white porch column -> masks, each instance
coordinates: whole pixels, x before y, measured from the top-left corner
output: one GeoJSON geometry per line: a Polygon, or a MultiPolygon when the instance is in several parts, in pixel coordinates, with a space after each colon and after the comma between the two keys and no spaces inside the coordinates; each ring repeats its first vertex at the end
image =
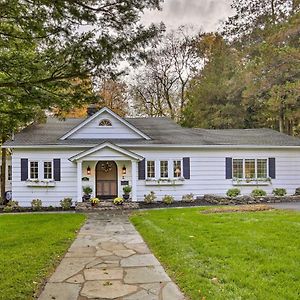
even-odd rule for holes
{"type": "Polygon", "coordinates": [[[82,202],[82,161],[77,161],[77,200],[78,202],[82,202]]]}
{"type": "Polygon", "coordinates": [[[137,162],[135,160],[131,160],[132,180],[131,178],[132,184],[131,183],[132,187],[132,192],[131,190],[132,197],[132,201],[137,201],[137,162]]]}

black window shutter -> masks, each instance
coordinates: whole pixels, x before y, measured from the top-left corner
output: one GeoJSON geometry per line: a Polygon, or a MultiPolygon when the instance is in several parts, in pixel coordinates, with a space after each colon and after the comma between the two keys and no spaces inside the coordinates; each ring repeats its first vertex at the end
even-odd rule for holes
{"type": "Polygon", "coordinates": [[[277,178],[276,177],[276,167],[275,158],[269,158],[268,162],[269,164],[269,177],[273,179],[277,178]]]}
{"type": "Polygon", "coordinates": [[[226,179],[232,179],[232,158],[228,157],[226,157],[226,179]]]}
{"type": "Polygon", "coordinates": [[[28,159],[22,158],[21,161],[21,181],[26,181],[28,178],[28,159]]]}
{"type": "Polygon", "coordinates": [[[190,158],[188,157],[184,157],[183,160],[183,177],[186,179],[190,179],[190,158]]]}
{"type": "Polygon", "coordinates": [[[59,159],[55,159],[53,160],[54,172],[54,180],[57,181],[61,181],[61,160],[59,159]]]}
{"type": "Polygon", "coordinates": [[[144,159],[138,163],[138,179],[141,180],[145,180],[145,159],[144,159]]]}

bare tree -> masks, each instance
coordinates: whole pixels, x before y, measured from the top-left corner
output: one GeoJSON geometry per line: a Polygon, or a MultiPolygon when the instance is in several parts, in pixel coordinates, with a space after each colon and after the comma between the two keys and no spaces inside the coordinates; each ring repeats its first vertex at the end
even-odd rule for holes
{"type": "Polygon", "coordinates": [[[134,103],[134,107],[138,114],[153,116],[168,116],[176,120],[180,120],[184,108],[186,104],[186,89],[191,78],[194,74],[196,69],[199,65],[199,57],[196,55],[194,47],[194,37],[189,34],[190,29],[186,27],[179,27],[178,29],[167,34],[163,37],[158,45],[154,46],[152,50],[148,52],[146,63],[136,72],[133,85],[131,83],[131,93],[134,103]]]}

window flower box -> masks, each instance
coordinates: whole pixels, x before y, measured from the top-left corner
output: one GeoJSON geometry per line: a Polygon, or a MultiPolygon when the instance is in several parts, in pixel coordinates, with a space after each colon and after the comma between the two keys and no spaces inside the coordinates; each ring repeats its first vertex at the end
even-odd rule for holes
{"type": "Polygon", "coordinates": [[[234,178],[232,181],[233,185],[236,186],[267,186],[272,184],[271,179],[272,178],[258,178],[260,179],[252,178],[246,179],[234,178]]]}
{"type": "Polygon", "coordinates": [[[44,188],[50,187],[54,187],[56,185],[55,181],[51,180],[42,180],[34,179],[30,179],[26,181],[26,185],[29,187],[46,187],[44,188]]]}
{"type": "Polygon", "coordinates": [[[183,185],[185,180],[184,178],[176,178],[168,179],[162,178],[160,179],[146,179],[145,181],[145,185],[148,186],[172,186],[183,185]]]}

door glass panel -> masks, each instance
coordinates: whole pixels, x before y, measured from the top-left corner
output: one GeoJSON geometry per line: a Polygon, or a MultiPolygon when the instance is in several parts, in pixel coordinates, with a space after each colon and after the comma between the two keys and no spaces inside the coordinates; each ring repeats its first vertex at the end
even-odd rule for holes
{"type": "Polygon", "coordinates": [[[118,193],[117,190],[117,167],[114,161],[100,161],[97,163],[96,170],[96,195],[103,198],[112,198],[116,197],[118,193]]]}

